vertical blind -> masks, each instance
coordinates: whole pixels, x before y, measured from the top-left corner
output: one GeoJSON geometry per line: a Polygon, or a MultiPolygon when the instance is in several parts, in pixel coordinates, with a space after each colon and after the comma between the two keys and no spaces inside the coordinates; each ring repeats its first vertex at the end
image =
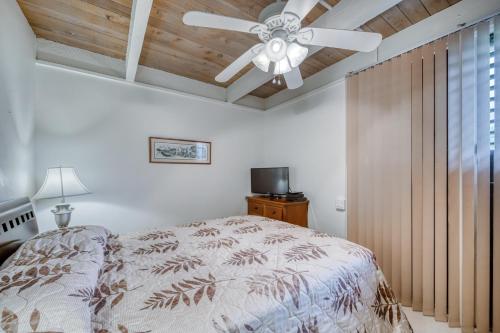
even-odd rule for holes
{"type": "MultiPolygon", "coordinates": [[[[500,191],[500,165],[500,145],[493,145],[495,163],[490,163],[490,97],[494,98],[497,106],[500,90],[497,83],[495,93],[490,93],[490,85],[500,72],[500,19],[497,17],[453,34],[351,76],[347,80],[348,238],[371,249],[402,304],[456,327],[461,326],[463,332],[488,332],[492,324],[493,332],[500,332],[500,284],[492,284],[491,277],[500,282],[500,207],[500,195],[492,196],[491,181],[496,193],[500,191]],[[490,68],[490,52],[493,48],[495,56],[494,69],[490,68]]],[[[500,117],[493,117],[496,138],[499,143],[500,117]]]]}
{"type": "MultiPolygon", "coordinates": [[[[494,69],[493,73],[495,82],[494,99],[493,103],[495,108],[494,123],[495,135],[493,173],[493,193],[496,194],[493,198],[493,255],[492,261],[493,271],[493,281],[500,281],[500,193],[500,106],[500,17],[496,16],[494,23],[494,69]]],[[[492,299],[492,312],[493,316],[492,320],[493,332],[500,332],[500,283],[492,283],[493,290],[492,299]]]]}

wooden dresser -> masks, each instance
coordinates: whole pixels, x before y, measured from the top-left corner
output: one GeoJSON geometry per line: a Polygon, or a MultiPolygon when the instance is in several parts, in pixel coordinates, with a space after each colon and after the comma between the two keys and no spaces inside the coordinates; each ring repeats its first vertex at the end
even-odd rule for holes
{"type": "Polygon", "coordinates": [[[260,196],[247,196],[248,208],[248,214],[253,215],[262,216],[286,222],[304,227],[308,227],[308,207],[309,201],[296,202],[279,199],[260,196]]]}

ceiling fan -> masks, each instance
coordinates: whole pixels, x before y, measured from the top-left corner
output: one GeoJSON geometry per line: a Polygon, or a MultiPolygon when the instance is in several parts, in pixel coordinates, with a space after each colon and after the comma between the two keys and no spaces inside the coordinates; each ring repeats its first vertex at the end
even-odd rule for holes
{"type": "Polygon", "coordinates": [[[216,81],[225,83],[251,62],[262,71],[267,72],[271,70],[274,75],[273,83],[281,84],[280,74],[282,75],[289,89],[295,89],[303,85],[303,82],[299,66],[307,57],[309,50],[306,46],[313,45],[324,47],[332,47],[367,52],[375,50],[381,44],[382,36],[377,33],[307,27],[301,28],[301,22],[304,18],[320,0],[290,0],[286,2],[278,1],[263,9],[259,16],[259,23],[246,20],[196,11],[187,12],[183,17],[183,21],[186,25],[235,31],[256,34],[262,42],[253,46],[215,77],[216,81]]]}

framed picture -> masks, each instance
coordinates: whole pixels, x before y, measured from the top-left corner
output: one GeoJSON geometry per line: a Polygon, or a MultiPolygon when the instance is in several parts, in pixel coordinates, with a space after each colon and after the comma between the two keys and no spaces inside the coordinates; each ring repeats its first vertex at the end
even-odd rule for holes
{"type": "Polygon", "coordinates": [[[149,147],[150,163],[163,163],[186,164],[211,164],[211,143],[209,142],[167,138],[151,137],[149,139],[149,147]]]}

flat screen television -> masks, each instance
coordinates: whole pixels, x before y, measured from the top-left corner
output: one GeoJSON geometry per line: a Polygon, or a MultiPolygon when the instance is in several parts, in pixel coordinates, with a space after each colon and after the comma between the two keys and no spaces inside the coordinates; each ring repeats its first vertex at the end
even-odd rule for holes
{"type": "Polygon", "coordinates": [[[289,191],[289,167],[277,167],[273,168],[251,168],[251,193],[276,195],[285,194],[289,191]]]}

